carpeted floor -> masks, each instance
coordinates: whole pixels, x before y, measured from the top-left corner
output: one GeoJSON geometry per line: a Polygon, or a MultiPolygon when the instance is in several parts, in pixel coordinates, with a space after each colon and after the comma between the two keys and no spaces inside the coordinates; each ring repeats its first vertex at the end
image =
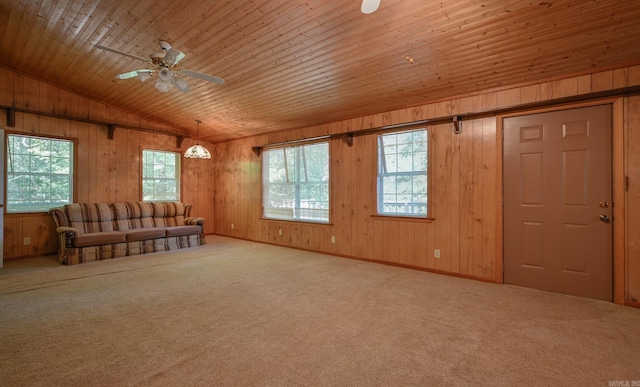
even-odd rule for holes
{"type": "Polygon", "coordinates": [[[73,266],[46,264],[30,269],[7,261],[0,271],[0,386],[116,386],[120,385],[259,386],[608,386],[617,383],[640,384],[640,310],[610,303],[506,285],[491,284],[210,235],[207,245],[175,252],[159,253],[73,266]]]}

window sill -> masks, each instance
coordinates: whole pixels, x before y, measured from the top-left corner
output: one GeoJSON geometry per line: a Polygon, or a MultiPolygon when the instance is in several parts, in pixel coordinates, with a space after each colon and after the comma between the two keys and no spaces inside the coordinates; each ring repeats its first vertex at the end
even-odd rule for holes
{"type": "Polygon", "coordinates": [[[382,215],[371,215],[371,217],[375,220],[384,220],[397,221],[412,222],[427,223],[431,223],[436,220],[433,218],[426,218],[414,217],[404,216],[382,215]]]}
{"type": "Polygon", "coordinates": [[[6,212],[4,213],[5,217],[9,218],[13,217],[17,217],[38,216],[47,216],[49,215],[48,211],[35,211],[33,212],[6,212]]]}
{"type": "Polygon", "coordinates": [[[304,220],[299,220],[291,219],[293,220],[270,218],[261,217],[258,219],[262,221],[277,222],[287,223],[302,224],[312,225],[323,226],[333,226],[333,224],[331,223],[318,222],[314,221],[304,220]]]}

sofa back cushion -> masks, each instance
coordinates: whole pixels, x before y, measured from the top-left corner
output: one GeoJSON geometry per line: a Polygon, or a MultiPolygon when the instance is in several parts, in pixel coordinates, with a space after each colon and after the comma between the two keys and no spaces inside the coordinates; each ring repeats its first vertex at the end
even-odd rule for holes
{"type": "Polygon", "coordinates": [[[128,230],[153,227],[152,210],[150,203],[138,202],[122,202],[118,203],[113,203],[110,205],[112,209],[114,218],[115,228],[118,230],[128,230]]]}
{"type": "Polygon", "coordinates": [[[154,227],[153,216],[153,208],[152,203],[148,202],[137,202],[138,207],[139,207],[141,212],[140,219],[140,227],[145,228],[154,227]]]}
{"type": "Polygon", "coordinates": [[[153,210],[153,219],[156,227],[185,226],[185,204],[181,202],[152,202],[153,210]]]}
{"type": "Polygon", "coordinates": [[[70,226],[78,229],[83,234],[108,231],[114,231],[113,226],[113,217],[112,212],[108,204],[104,203],[74,203],[63,206],[68,217],[70,226]]]}

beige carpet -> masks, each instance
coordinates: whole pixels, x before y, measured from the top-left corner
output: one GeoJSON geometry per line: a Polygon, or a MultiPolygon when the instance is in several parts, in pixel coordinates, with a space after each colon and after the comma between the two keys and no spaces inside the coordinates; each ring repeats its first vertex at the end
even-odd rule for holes
{"type": "Polygon", "coordinates": [[[491,284],[220,237],[211,236],[207,245],[174,253],[160,253],[73,266],[46,265],[34,270],[13,270],[11,261],[0,272],[0,386],[226,385],[231,386],[299,386],[608,386],[612,383],[640,383],[640,310],[610,303],[505,285],[491,284]]]}

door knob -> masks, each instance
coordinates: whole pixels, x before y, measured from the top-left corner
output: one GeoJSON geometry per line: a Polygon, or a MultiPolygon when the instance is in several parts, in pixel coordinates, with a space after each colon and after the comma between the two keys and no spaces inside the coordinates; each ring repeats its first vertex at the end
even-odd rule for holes
{"type": "Polygon", "coordinates": [[[604,214],[600,215],[599,219],[603,222],[608,223],[610,223],[611,219],[606,215],[602,215],[604,214]]]}

